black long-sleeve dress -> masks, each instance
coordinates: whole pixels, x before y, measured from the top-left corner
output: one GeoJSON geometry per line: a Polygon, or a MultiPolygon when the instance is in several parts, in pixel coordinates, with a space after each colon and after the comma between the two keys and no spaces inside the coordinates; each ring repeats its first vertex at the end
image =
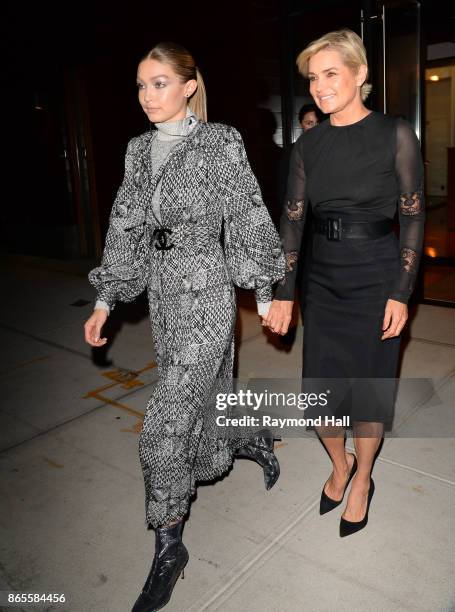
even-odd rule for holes
{"type": "Polygon", "coordinates": [[[398,206],[400,229],[399,241],[393,231],[377,238],[329,240],[324,234],[314,233],[309,266],[304,325],[303,377],[308,383],[335,391],[328,414],[349,415],[352,421],[389,422],[392,416],[394,381],[397,371],[400,337],[381,340],[385,305],[389,298],[406,304],[413,289],[423,242],[424,222],[423,167],[418,140],[409,122],[372,111],[361,120],[347,126],[334,126],[328,120],[300,136],[293,148],[286,196],[281,219],[280,232],[287,262],[285,279],[278,285],[274,298],[293,301],[297,267],[307,207],[310,202],[314,217],[333,217],[348,221],[375,221],[394,218],[398,206]],[[360,383],[357,379],[368,379],[370,384],[360,383]]]}

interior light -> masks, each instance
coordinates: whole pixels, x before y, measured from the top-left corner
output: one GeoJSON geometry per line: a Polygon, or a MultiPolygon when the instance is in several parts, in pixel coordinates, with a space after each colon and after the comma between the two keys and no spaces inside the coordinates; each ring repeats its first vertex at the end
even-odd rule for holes
{"type": "Polygon", "coordinates": [[[437,75],[431,75],[430,78],[431,81],[435,81],[435,82],[440,80],[440,77],[437,75]]]}

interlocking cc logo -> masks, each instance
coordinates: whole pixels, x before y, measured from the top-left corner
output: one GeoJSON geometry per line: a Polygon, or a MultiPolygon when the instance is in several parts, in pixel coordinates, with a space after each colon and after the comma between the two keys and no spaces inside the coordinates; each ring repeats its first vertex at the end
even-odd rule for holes
{"type": "Polygon", "coordinates": [[[171,234],[172,230],[168,228],[160,227],[162,228],[156,228],[153,233],[153,237],[155,238],[155,248],[158,250],[169,250],[173,248],[174,244],[168,244],[167,239],[167,234],[171,234]]]}

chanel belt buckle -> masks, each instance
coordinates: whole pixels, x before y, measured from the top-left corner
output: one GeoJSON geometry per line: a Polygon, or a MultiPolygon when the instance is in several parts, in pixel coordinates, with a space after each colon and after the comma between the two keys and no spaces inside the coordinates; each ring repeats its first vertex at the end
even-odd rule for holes
{"type": "Polygon", "coordinates": [[[342,226],[342,222],[341,218],[327,218],[326,223],[327,221],[326,231],[327,239],[334,241],[341,241],[342,226]]]}
{"type": "Polygon", "coordinates": [[[168,244],[168,239],[167,235],[172,233],[171,229],[163,227],[154,229],[153,236],[155,239],[155,248],[158,250],[169,250],[173,248],[174,244],[168,244]]]}

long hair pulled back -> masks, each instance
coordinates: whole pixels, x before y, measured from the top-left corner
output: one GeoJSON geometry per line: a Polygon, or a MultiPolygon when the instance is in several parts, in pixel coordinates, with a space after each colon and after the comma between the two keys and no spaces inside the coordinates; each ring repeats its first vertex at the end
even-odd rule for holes
{"type": "Polygon", "coordinates": [[[195,91],[188,101],[189,107],[198,117],[202,121],[207,122],[207,101],[205,85],[201,74],[191,53],[183,46],[173,42],[166,41],[159,43],[150,50],[141,60],[153,59],[165,64],[169,64],[181,80],[184,83],[192,79],[197,80],[197,87],[195,91]]]}

